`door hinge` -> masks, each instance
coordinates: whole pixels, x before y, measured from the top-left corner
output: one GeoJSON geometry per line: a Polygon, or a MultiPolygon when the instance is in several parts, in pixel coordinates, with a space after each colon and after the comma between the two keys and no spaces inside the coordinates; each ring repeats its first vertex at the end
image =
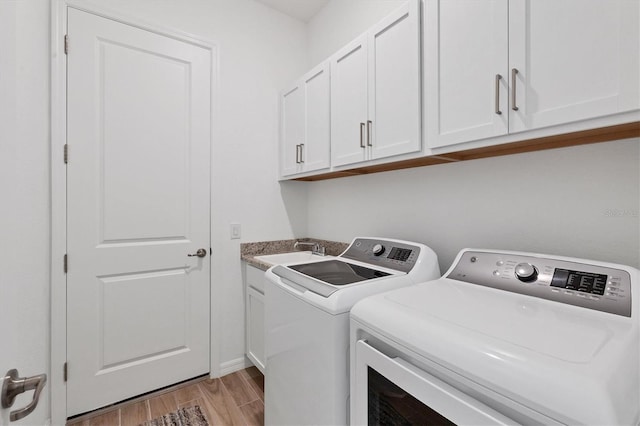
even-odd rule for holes
{"type": "Polygon", "coordinates": [[[68,162],[68,144],[65,144],[64,147],[64,163],[67,164],[68,162]]]}
{"type": "Polygon", "coordinates": [[[65,35],[64,38],[64,53],[67,54],[68,54],[69,42],[68,35],[65,35]]]}
{"type": "Polygon", "coordinates": [[[63,366],[63,378],[64,382],[67,382],[68,374],[68,364],[66,361],[63,366]]]}
{"type": "Polygon", "coordinates": [[[66,253],[63,258],[63,267],[64,273],[67,273],[68,271],[68,257],[66,253]]]}

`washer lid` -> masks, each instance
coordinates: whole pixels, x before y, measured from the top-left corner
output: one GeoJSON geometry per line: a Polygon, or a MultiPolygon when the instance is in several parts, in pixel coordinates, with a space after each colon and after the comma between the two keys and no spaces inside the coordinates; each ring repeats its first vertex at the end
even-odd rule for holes
{"type": "Polygon", "coordinates": [[[337,260],[329,260],[319,262],[291,265],[288,267],[303,274],[327,283],[339,286],[382,277],[390,275],[386,272],[337,260]]]}
{"type": "Polygon", "coordinates": [[[310,291],[323,297],[327,298],[339,290],[366,281],[378,279],[392,276],[407,275],[400,272],[388,270],[384,271],[367,267],[363,265],[359,265],[354,261],[347,262],[343,260],[335,259],[331,260],[300,264],[278,265],[271,269],[272,273],[280,277],[287,280],[294,285],[310,291]]]}

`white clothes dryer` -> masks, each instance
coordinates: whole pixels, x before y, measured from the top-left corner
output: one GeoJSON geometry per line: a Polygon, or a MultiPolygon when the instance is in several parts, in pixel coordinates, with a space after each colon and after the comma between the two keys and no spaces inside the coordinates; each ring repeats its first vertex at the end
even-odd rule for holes
{"type": "Polygon", "coordinates": [[[356,304],[351,311],[351,421],[353,425],[384,423],[391,424],[454,424],[637,425],[640,421],[640,294],[638,270],[627,266],[565,257],[518,252],[466,249],[460,252],[449,271],[440,279],[372,296],[356,304]]]}

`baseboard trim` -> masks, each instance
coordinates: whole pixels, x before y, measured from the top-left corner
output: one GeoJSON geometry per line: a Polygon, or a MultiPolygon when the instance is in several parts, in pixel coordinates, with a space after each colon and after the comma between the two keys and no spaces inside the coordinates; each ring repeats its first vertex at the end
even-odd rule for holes
{"type": "Polygon", "coordinates": [[[228,361],[220,364],[220,376],[224,376],[243,369],[253,366],[253,365],[247,358],[243,356],[243,357],[228,361]]]}

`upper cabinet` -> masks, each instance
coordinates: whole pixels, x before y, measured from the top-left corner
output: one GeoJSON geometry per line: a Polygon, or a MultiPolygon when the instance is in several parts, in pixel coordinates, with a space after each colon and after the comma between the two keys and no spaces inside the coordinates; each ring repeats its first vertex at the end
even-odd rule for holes
{"type": "Polygon", "coordinates": [[[510,131],[514,132],[544,127],[628,111],[640,107],[640,64],[639,2],[635,0],[518,0],[509,2],[509,71],[511,76],[510,131]]]}
{"type": "Polygon", "coordinates": [[[508,21],[507,0],[425,0],[424,42],[425,50],[425,129],[428,146],[435,147],[506,134],[508,130],[507,80],[506,73],[508,66],[508,21]]]}
{"type": "MultiPolygon", "coordinates": [[[[435,164],[469,158],[464,152],[493,147],[498,154],[510,144],[531,141],[530,149],[581,143],[585,131],[604,131],[611,139],[638,134],[621,127],[640,119],[640,0],[408,0],[400,7],[333,55],[324,63],[297,81],[281,94],[281,178],[310,179],[318,175],[331,177],[413,166],[417,164],[435,164]],[[567,140],[534,142],[566,134],[567,140]]],[[[605,136],[589,135],[601,142],[605,136]]]]}
{"type": "Polygon", "coordinates": [[[280,153],[281,175],[287,176],[325,169],[330,166],[330,86],[329,63],[325,62],[303,76],[288,88],[282,92],[280,99],[281,116],[280,143],[280,153]]]}
{"type": "Polygon", "coordinates": [[[418,0],[411,0],[331,57],[331,166],[340,166],[421,151],[420,54],[420,4],[418,0]]]}
{"type": "Polygon", "coordinates": [[[640,63],[639,2],[634,0],[425,0],[424,20],[425,72],[425,126],[428,145],[433,148],[585,120],[635,110],[640,107],[639,67],[640,63]]]}

